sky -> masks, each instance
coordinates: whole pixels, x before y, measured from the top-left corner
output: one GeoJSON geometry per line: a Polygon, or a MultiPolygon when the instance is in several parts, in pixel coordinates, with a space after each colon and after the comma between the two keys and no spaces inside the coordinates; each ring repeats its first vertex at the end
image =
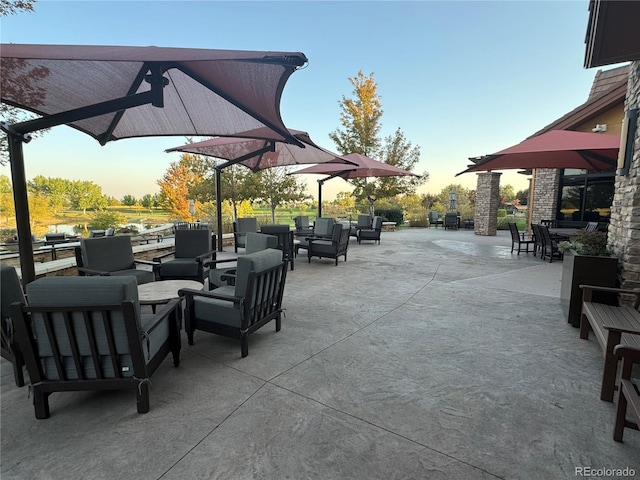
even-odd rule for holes
{"type": "MultiPolygon", "coordinates": [[[[381,135],[386,138],[399,128],[421,154],[415,173],[429,172],[429,180],[417,193],[438,193],[451,183],[475,190],[477,177],[473,172],[456,177],[469,163],[468,158],[496,152],[521,141],[586,101],[596,70],[583,67],[589,0],[551,1],[329,1],[250,2],[242,1],[66,1],[38,0],[34,11],[0,18],[1,43],[148,46],[251,50],[302,51],[310,62],[288,79],[281,101],[281,115],[287,127],[308,132],[317,145],[336,151],[328,133],[341,129],[339,101],[354,96],[350,79],[362,71],[366,76],[373,72],[383,110],[381,135]]],[[[24,146],[27,179],[39,175],[94,182],[102,187],[103,193],[118,198],[158,193],[157,183],[172,162],[179,161],[179,153],[166,154],[163,150],[186,143],[183,137],[161,137],[119,140],[103,146],[89,136],[66,126],[58,126],[24,146]]],[[[513,170],[502,173],[501,185],[510,184],[518,191],[528,187],[527,178],[513,170]]],[[[338,177],[323,185],[323,199],[330,199],[350,186],[338,177]]],[[[309,194],[316,195],[319,176],[307,176],[309,194]]],[[[1,166],[0,174],[10,176],[9,167],[1,166]]]]}

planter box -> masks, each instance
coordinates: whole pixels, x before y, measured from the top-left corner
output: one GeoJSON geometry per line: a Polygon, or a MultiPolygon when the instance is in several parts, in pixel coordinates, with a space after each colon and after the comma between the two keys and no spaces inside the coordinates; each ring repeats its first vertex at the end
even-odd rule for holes
{"type": "MultiPolygon", "coordinates": [[[[561,289],[561,299],[563,310],[569,323],[575,327],[579,327],[580,323],[582,299],[582,291],[579,286],[583,284],[610,287],[618,287],[618,257],[593,256],[579,255],[572,252],[565,252],[563,259],[563,265],[561,289]]],[[[610,305],[617,305],[618,301],[617,294],[605,292],[594,292],[593,301],[610,305]]]]}

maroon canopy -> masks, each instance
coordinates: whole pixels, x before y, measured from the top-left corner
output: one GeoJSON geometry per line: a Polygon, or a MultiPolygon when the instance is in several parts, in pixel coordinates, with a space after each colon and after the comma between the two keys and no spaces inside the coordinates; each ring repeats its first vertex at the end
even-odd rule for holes
{"type": "Polygon", "coordinates": [[[110,141],[133,137],[181,135],[214,136],[232,135],[249,130],[262,128],[263,138],[302,144],[288,132],[281,118],[279,105],[284,86],[290,75],[308,61],[302,53],[236,51],[146,47],[35,45],[0,44],[0,68],[2,72],[1,102],[36,113],[42,117],[12,125],[2,123],[2,128],[8,135],[21,263],[21,274],[25,284],[35,279],[22,144],[30,140],[29,133],[61,124],[65,124],[91,135],[103,145],[110,141]]]}
{"type": "Polygon", "coordinates": [[[256,172],[267,168],[300,164],[321,164],[327,162],[352,165],[338,155],[323,148],[314,143],[306,132],[290,129],[289,133],[303,144],[304,148],[291,144],[261,140],[264,136],[262,129],[240,133],[248,138],[236,138],[220,137],[168,149],[165,152],[184,152],[214,157],[229,161],[222,168],[235,163],[241,164],[256,172]]]}
{"type": "Polygon", "coordinates": [[[568,168],[594,170],[609,170],[616,166],[621,136],[596,133],[589,133],[561,130],[553,130],[534,137],[530,138],[516,145],[493,154],[482,157],[473,165],[455,176],[470,172],[512,169],[556,168],[568,168]]]}

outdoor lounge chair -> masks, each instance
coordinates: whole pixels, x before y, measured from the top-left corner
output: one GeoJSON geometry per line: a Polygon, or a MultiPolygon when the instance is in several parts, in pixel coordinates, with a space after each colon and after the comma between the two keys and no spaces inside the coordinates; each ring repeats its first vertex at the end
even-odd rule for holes
{"type": "Polygon", "coordinates": [[[294,222],[296,231],[295,232],[296,236],[311,235],[313,234],[313,226],[310,226],[309,221],[309,216],[294,216],[294,222]]]}
{"type": "Polygon", "coordinates": [[[298,253],[300,248],[307,249],[310,239],[330,239],[333,234],[333,227],[336,223],[335,219],[331,218],[317,218],[314,224],[313,234],[306,236],[298,236],[300,243],[296,247],[296,254],[298,253]]]}
{"type": "Polygon", "coordinates": [[[107,276],[119,276],[132,275],[136,277],[138,284],[148,283],[155,280],[155,273],[151,270],[136,269],[137,264],[147,265],[152,267],[158,264],[157,262],[134,259],[130,236],[123,235],[119,236],[82,239],[80,247],[75,247],[75,254],[78,272],[80,276],[96,275],[107,276]]]}
{"type": "Polygon", "coordinates": [[[553,258],[562,259],[563,255],[558,246],[558,241],[551,237],[548,226],[541,225],[537,228],[542,237],[542,244],[541,259],[545,260],[545,257],[549,256],[549,262],[552,262],[553,258]]]}
{"type": "Polygon", "coordinates": [[[333,227],[332,237],[330,239],[320,238],[310,238],[307,248],[308,254],[308,260],[310,264],[312,257],[327,258],[331,258],[335,259],[335,265],[337,266],[339,257],[343,255],[346,263],[347,259],[347,254],[350,235],[350,229],[339,223],[335,223],[333,227]]]}
{"type": "Polygon", "coordinates": [[[445,214],[444,221],[444,226],[445,230],[448,229],[453,229],[458,230],[458,217],[457,213],[453,212],[449,212],[445,214]]]}
{"type": "Polygon", "coordinates": [[[185,327],[189,345],[193,345],[194,331],[199,330],[239,339],[241,343],[241,357],[248,356],[248,336],[274,319],[276,323],[276,332],[281,330],[282,301],[288,265],[282,259],[282,251],[274,249],[267,249],[238,257],[237,262],[236,286],[224,286],[212,291],[201,291],[184,289],[179,292],[185,299],[185,327]]]}
{"type": "Polygon", "coordinates": [[[512,242],[511,249],[512,254],[517,243],[517,254],[519,254],[524,246],[525,252],[529,254],[529,247],[533,246],[535,253],[535,240],[531,239],[525,239],[525,232],[519,232],[516,223],[512,222],[508,222],[509,227],[511,235],[512,242]]]}
{"type": "Polygon", "coordinates": [[[277,248],[283,251],[285,261],[289,262],[291,270],[294,270],[294,259],[295,255],[294,246],[294,233],[287,224],[273,224],[271,225],[263,225],[260,230],[260,233],[268,235],[275,235],[278,239],[278,243],[277,248]]]}
{"type": "Polygon", "coordinates": [[[373,219],[372,226],[369,228],[361,228],[358,233],[357,240],[359,245],[363,240],[368,240],[377,241],[380,245],[380,239],[382,227],[383,219],[381,216],[375,216],[373,219]]]}
{"type": "Polygon", "coordinates": [[[156,315],[141,315],[136,281],[134,277],[75,277],[59,276],[41,278],[27,285],[28,304],[12,304],[11,311],[18,342],[26,364],[30,379],[36,419],[48,418],[50,414],[48,399],[52,392],[128,389],[136,392],[138,413],[146,413],[149,409],[149,379],[168,354],[172,352],[174,365],[178,367],[180,348],[179,319],[180,300],[176,299],[169,302],[156,315]]]}
{"type": "Polygon", "coordinates": [[[245,218],[239,218],[233,223],[234,243],[234,247],[235,253],[238,253],[238,248],[245,248],[246,244],[246,233],[250,232],[257,233],[259,229],[258,226],[258,222],[257,218],[253,217],[249,217],[245,218]]]}
{"type": "MultiPolygon", "coordinates": [[[[278,237],[274,235],[268,235],[259,233],[247,232],[246,241],[245,253],[250,254],[270,248],[274,249],[278,248],[278,237]]],[[[230,285],[235,285],[236,265],[224,267],[210,268],[208,276],[209,291],[220,287],[230,285]]],[[[237,262],[237,258],[233,259],[215,260],[208,263],[207,267],[213,265],[218,266],[227,263],[237,262]]]]}
{"type": "Polygon", "coordinates": [[[16,386],[20,387],[24,386],[24,378],[23,371],[24,361],[16,340],[10,310],[10,305],[16,302],[25,303],[25,299],[20,281],[15,268],[4,264],[0,264],[0,286],[1,306],[0,311],[1,333],[1,356],[11,362],[13,366],[14,375],[16,386]]]}
{"type": "Polygon", "coordinates": [[[440,216],[438,212],[434,211],[430,211],[428,216],[429,220],[429,226],[435,226],[436,228],[440,225],[444,225],[444,221],[443,220],[440,216]]]}
{"type": "Polygon", "coordinates": [[[351,226],[350,231],[350,235],[357,238],[359,229],[365,228],[370,229],[372,225],[373,218],[369,215],[362,215],[362,214],[358,216],[356,225],[351,226]]]}
{"type": "Polygon", "coordinates": [[[168,280],[173,279],[194,280],[203,283],[208,274],[209,267],[204,266],[206,262],[216,258],[215,242],[216,236],[208,229],[183,229],[175,231],[175,250],[153,258],[158,264],[153,267],[157,280],[168,280]],[[173,259],[163,261],[163,259],[173,255],[173,259]]]}

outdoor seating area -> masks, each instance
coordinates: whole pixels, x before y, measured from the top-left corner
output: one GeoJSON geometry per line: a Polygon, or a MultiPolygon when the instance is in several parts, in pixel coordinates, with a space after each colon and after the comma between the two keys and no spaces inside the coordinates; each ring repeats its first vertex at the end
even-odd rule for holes
{"type": "MultiPolygon", "coordinates": [[[[113,390],[102,390],[102,379],[90,379],[90,388],[58,392],[45,381],[29,396],[28,386],[17,387],[11,362],[2,357],[2,478],[38,478],[45,470],[50,478],[121,478],[169,479],[198,478],[297,478],[317,475],[321,478],[431,478],[431,472],[444,472],[448,478],[554,479],[571,477],[581,465],[637,468],[640,432],[625,427],[622,441],[617,401],[620,391],[625,391],[627,418],[633,418],[633,380],[621,382],[613,403],[601,401],[602,353],[598,342],[581,340],[576,329],[568,324],[559,297],[562,264],[512,252],[510,231],[499,231],[496,236],[480,236],[465,230],[414,228],[382,233],[382,249],[370,243],[349,242],[349,261],[331,269],[332,260],[301,262],[290,272],[279,250],[276,269],[286,280],[280,310],[249,334],[250,356],[237,346],[243,327],[235,333],[205,324],[198,301],[213,302],[221,289],[235,292],[239,285],[211,291],[183,291],[187,303],[178,369],[169,355],[149,366],[146,335],[137,336],[148,370],[113,390]],[[38,412],[49,414],[47,420],[34,420],[34,392],[38,412]],[[142,396],[142,409],[149,412],[138,416],[132,405],[142,396]],[[247,445],[264,455],[247,461],[247,445]],[[187,332],[196,332],[191,346],[187,332]],[[57,461],[50,461],[53,444],[57,461]]],[[[243,325],[245,316],[230,302],[228,324],[243,325]]],[[[32,359],[24,383],[42,380],[32,359]]],[[[140,326],[152,314],[150,305],[140,305],[140,326]]],[[[68,279],[118,282],[123,279],[110,276],[68,279]]],[[[40,312],[28,293],[26,312],[40,312]]],[[[72,350],[67,371],[77,371],[76,363],[72,350]]],[[[55,362],[49,362],[46,372],[60,371],[55,362]]],[[[235,256],[232,245],[218,257],[235,256]]],[[[239,262],[250,261],[250,254],[240,251],[239,262]]],[[[76,341],[90,349],[93,342],[76,341]]],[[[213,303],[205,308],[226,308],[213,303]]],[[[68,307],[54,306],[57,313],[68,307]]]]}

